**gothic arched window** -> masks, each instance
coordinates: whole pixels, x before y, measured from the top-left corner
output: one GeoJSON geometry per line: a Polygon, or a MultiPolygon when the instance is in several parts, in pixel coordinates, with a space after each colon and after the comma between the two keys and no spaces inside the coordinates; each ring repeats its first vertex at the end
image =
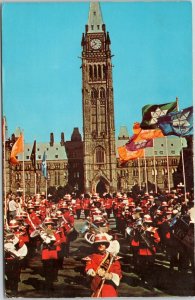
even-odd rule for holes
{"type": "Polygon", "coordinates": [[[98,65],[98,80],[101,80],[102,75],[101,74],[101,65],[98,65]]]}
{"type": "Polygon", "coordinates": [[[105,98],[105,89],[104,88],[100,88],[100,97],[101,99],[105,98]]]}
{"type": "Polygon", "coordinates": [[[106,75],[107,73],[106,69],[106,65],[104,63],[103,68],[103,80],[106,80],[106,75]]]}
{"type": "Polygon", "coordinates": [[[93,79],[93,69],[91,65],[89,65],[89,80],[92,81],[93,79]]]}
{"type": "Polygon", "coordinates": [[[97,164],[103,164],[105,161],[105,153],[104,149],[100,146],[98,146],[95,151],[95,159],[97,164]]]}
{"type": "Polygon", "coordinates": [[[95,88],[92,88],[91,93],[91,99],[93,99],[97,98],[97,92],[95,88]]]}
{"type": "Polygon", "coordinates": [[[26,192],[29,193],[30,193],[30,184],[27,184],[26,187],[26,192]]]}
{"type": "Polygon", "coordinates": [[[97,80],[97,67],[98,66],[94,65],[94,80],[97,80]]]}
{"type": "Polygon", "coordinates": [[[60,172],[58,172],[58,185],[60,185],[60,172]]]}

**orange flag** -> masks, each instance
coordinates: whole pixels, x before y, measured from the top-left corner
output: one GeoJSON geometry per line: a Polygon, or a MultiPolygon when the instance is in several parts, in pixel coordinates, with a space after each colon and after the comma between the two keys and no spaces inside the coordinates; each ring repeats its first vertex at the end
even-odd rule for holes
{"type": "Polygon", "coordinates": [[[140,157],[143,157],[144,155],[144,149],[140,149],[136,151],[128,151],[126,148],[126,146],[121,146],[123,147],[118,147],[118,151],[119,157],[121,162],[125,162],[131,160],[136,159],[140,157]]]}
{"type": "Polygon", "coordinates": [[[21,134],[13,146],[12,149],[10,157],[10,163],[13,164],[18,164],[19,162],[16,158],[16,157],[18,154],[23,152],[24,150],[24,145],[23,134],[21,134]]]}
{"type": "Polygon", "coordinates": [[[135,122],[133,126],[133,130],[134,134],[137,134],[135,135],[139,134],[142,129],[141,130],[140,123],[139,122],[135,122]]]}
{"type": "Polygon", "coordinates": [[[164,137],[164,135],[160,129],[151,129],[145,130],[141,129],[139,123],[134,123],[133,129],[134,133],[138,135],[135,139],[134,141],[137,142],[141,140],[146,140],[153,139],[157,138],[164,137]],[[140,132],[139,129],[139,127],[140,128],[140,132]]]}

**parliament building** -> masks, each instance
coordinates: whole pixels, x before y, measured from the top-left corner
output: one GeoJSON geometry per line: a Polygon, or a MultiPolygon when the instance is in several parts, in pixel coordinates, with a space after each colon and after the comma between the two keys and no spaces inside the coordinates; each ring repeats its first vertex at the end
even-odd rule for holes
{"type": "Polygon", "coordinates": [[[47,187],[66,187],[71,191],[77,191],[81,193],[91,193],[96,192],[102,194],[105,192],[117,192],[115,191],[127,192],[131,190],[133,186],[137,185],[141,188],[146,187],[146,181],[152,185],[155,182],[161,190],[166,190],[174,186],[173,176],[177,171],[180,161],[180,154],[182,147],[186,148],[187,144],[186,139],[182,139],[175,137],[169,137],[165,143],[165,138],[159,138],[155,139],[155,147],[145,149],[145,158],[128,161],[125,165],[121,165],[119,160],[117,148],[127,143],[129,139],[129,134],[125,125],[121,127],[118,137],[116,137],[115,129],[114,108],[114,95],[112,73],[112,61],[111,42],[109,34],[103,21],[100,6],[98,2],[91,2],[88,21],[81,39],[82,53],[82,64],[81,68],[82,72],[82,97],[83,131],[81,135],[79,128],[74,128],[72,134],[70,141],[66,141],[64,137],[64,133],[61,133],[61,141],[56,142],[53,133],[50,134],[50,140],[46,143],[36,142],[36,158],[37,166],[35,174],[30,158],[33,144],[25,144],[24,159],[22,153],[18,156],[19,164],[15,166],[9,165],[9,159],[12,146],[20,132],[19,128],[6,142],[5,164],[6,174],[4,181],[7,192],[11,191],[15,192],[19,190],[23,190],[25,183],[25,193],[31,195],[35,193],[35,179],[36,181],[36,193],[45,191],[45,179],[42,175],[41,168],[41,164],[44,150],[46,151],[47,167],[47,187]]]}

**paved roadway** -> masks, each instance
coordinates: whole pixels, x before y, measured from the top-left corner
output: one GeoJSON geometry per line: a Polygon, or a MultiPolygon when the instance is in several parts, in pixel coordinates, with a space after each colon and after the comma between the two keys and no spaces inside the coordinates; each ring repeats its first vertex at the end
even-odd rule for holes
{"type": "MultiPolygon", "coordinates": [[[[42,271],[42,265],[40,257],[40,254],[30,260],[30,268],[23,269],[21,275],[21,281],[19,284],[19,297],[30,298],[45,298],[49,297],[56,298],[60,297],[64,298],[75,297],[90,297],[91,294],[89,286],[90,286],[88,278],[84,275],[84,264],[81,259],[89,254],[91,250],[91,247],[80,234],[76,241],[71,243],[71,253],[69,258],[65,258],[64,263],[63,270],[59,270],[58,281],[54,283],[54,290],[48,294],[47,288],[44,284],[44,279],[41,275],[42,271]]],[[[118,290],[119,297],[142,297],[146,296],[149,297],[156,296],[160,297],[169,296],[191,296],[195,295],[195,288],[194,279],[190,271],[184,274],[177,271],[170,272],[169,267],[169,263],[166,259],[165,255],[161,253],[157,253],[155,267],[151,272],[151,276],[153,283],[153,289],[145,283],[141,281],[138,275],[134,272],[131,261],[133,257],[129,253],[129,249],[126,239],[120,238],[119,240],[121,247],[119,255],[122,256],[121,262],[123,274],[120,286],[118,290]]],[[[81,219],[75,221],[75,227],[79,232],[85,221],[81,219]]],[[[110,219],[111,227],[115,227],[114,218],[110,219]]]]}

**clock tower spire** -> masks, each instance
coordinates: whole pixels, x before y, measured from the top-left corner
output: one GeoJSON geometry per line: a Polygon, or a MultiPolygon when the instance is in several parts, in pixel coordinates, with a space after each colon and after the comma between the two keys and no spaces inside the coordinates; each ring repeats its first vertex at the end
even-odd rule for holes
{"type": "Polygon", "coordinates": [[[103,32],[102,28],[103,22],[103,20],[101,10],[99,3],[100,2],[90,2],[90,7],[88,21],[88,33],[99,32],[103,32]]]}
{"type": "Polygon", "coordinates": [[[115,136],[114,111],[112,72],[111,51],[110,47],[111,41],[105,25],[103,21],[100,5],[98,2],[91,2],[89,12],[88,23],[85,27],[85,33],[83,33],[81,44],[82,46],[82,95],[83,117],[83,132],[84,154],[84,182],[85,192],[98,192],[101,194],[105,192],[111,192],[116,191],[117,187],[116,172],[116,159],[115,136]]]}

